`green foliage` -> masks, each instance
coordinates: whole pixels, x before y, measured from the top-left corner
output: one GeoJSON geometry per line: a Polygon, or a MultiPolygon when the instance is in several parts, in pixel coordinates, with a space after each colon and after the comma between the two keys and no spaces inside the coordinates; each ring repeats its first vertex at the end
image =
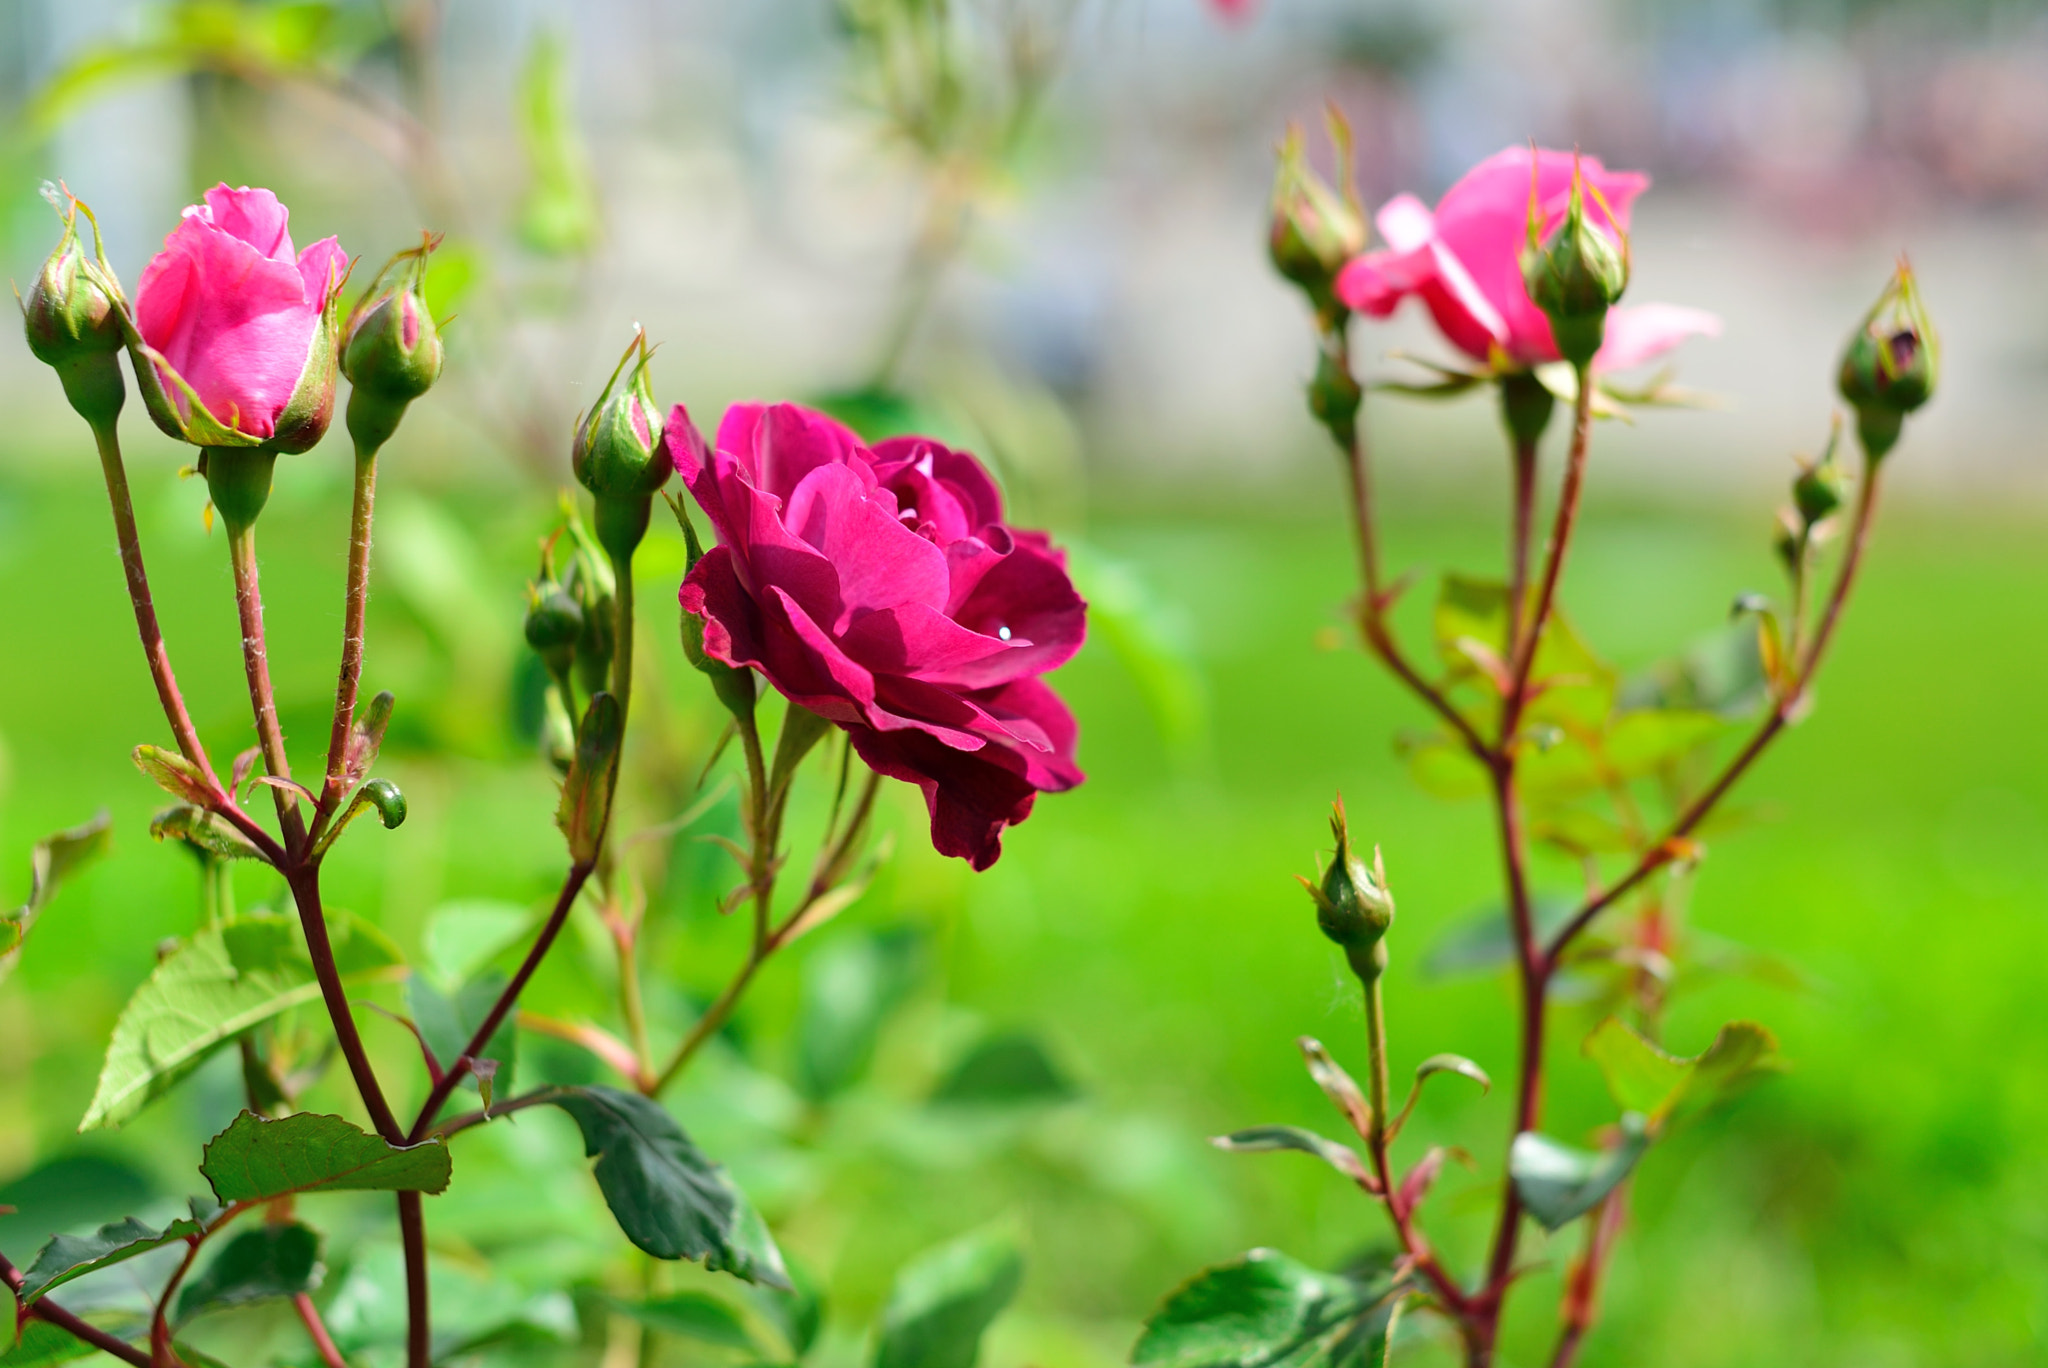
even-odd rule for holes
{"type": "Polygon", "coordinates": [[[701,1293],[682,1292],[638,1301],[608,1300],[607,1305],[651,1330],[708,1344],[740,1349],[754,1349],[754,1343],[738,1313],[722,1301],[701,1293]]]}
{"type": "Polygon", "coordinates": [[[1027,1034],[1015,1033],[990,1037],[976,1044],[958,1061],[931,1094],[935,1103],[966,1105],[1026,1105],[1059,1102],[1072,1098],[1076,1092],[1037,1039],[1027,1034]]]}
{"type": "Polygon", "coordinates": [[[1754,1022],[1734,1022],[1723,1027],[1705,1052],[1691,1059],[1674,1057],[1615,1017],[1607,1017],[1586,1040],[1583,1050],[1602,1070],[1611,1094],[1625,1110],[1643,1115],[1653,1135],[1734,1096],[1781,1068],[1774,1035],[1754,1022]]]}
{"type": "Polygon", "coordinates": [[[826,1101],[854,1083],[868,1068],[883,1023],[918,983],[924,972],[926,946],[921,932],[907,926],[879,932],[848,932],[821,945],[805,963],[795,1037],[795,1082],[800,1092],[811,1101],[826,1101]]]}
{"type": "Polygon", "coordinates": [[[270,1201],[300,1193],[352,1190],[442,1192],[450,1181],[450,1159],[446,1143],[438,1139],[407,1147],[394,1146],[337,1116],[305,1112],[273,1121],[246,1111],[205,1147],[200,1170],[222,1203],[270,1201]]]}
{"type": "Polygon", "coordinates": [[[1258,1249],[1202,1271],[1176,1291],[1147,1322],[1130,1358],[1140,1368],[1377,1368],[1384,1363],[1399,1305],[1396,1286],[1389,1281],[1367,1282],[1314,1270],[1274,1250],[1258,1249]]]}
{"type": "MultiPolygon", "coordinates": [[[[198,932],[165,956],[123,1009],[108,1046],[95,1095],[79,1128],[120,1126],[172,1088],[215,1051],[243,1031],[320,997],[311,964],[304,955],[295,921],[273,915],[251,914],[198,932]]],[[[339,916],[329,925],[343,977],[357,982],[386,975],[397,966],[396,952],[374,927],[339,916]]]]}
{"type": "Polygon", "coordinates": [[[568,46],[558,34],[543,29],[532,41],[519,80],[517,106],[519,127],[528,163],[529,184],[518,216],[520,238],[530,248],[545,255],[570,256],[586,253],[599,238],[600,216],[586,149],[574,116],[568,46]]]}
{"type": "Polygon", "coordinates": [[[1012,1238],[1002,1231],[992,1230],[968,1235],[920,1255],[898,1272],[878,1325],[872,1368],[974,1368],[984,1332],[1014,1297],[1023,1279],[1023,1256],[1012,1238]]]}
{"type": "Polygon", "coordinates": [[[615,788],[625,718],[612,694],[599,692],[592,697],[577,731],[575,756],[563,785],[556,823],[567,839],[571,856],[579,863],[595,862],[608,824],[615,788]]]}
{"type": "Polygon", "coordinates": [[[10,1347],[4,1352],[0,1352],[0,1368],[45,1368],[89,1357],[100,1352],[64,1330],[45,1321],[32,1319],[21,1324],[18,1343],[10,1333],[6,1342],[10,1347]]]}
{"type": "Polygon", "coordinates": [[[31,884],[28,899],[19,907],[0,916],[0,981],[4,981],[18,963],[22,948],[38,917],[66,879],[106,851],[110,843],[110,818],[103,812],[89,822],[51,836],[36,844],[31,855],[31,884]]]}
{"type": "Polygon", "coordinates": [[[1327,1139],[1303,1128],[1283,1125],[1273,1125],[1245,1129],[1214,1138],[1212,1142],[1217,1148],[1239,1153],[1291,1150],[1316,1156],[1352,1180],[1363,1183],[1367,1180],[1367,1171],[1360,1156],[1349,1146],[1327,1139]]]}
{"type": "Polygon", "coordinates": [[[640,1249],[659,1258],[702,1261],[708,1270],[729,1272],[745,1281],[787,1288],[789,1281],[780,1254],[762,1221],[723,1168],[706,1157],[659,1102],[609,1087],[559,1088],[548,1100],[572,1116],[583,1134],[586,1156],[595,1159],[594,1176],[623,1233],[640,1249]]]}
{"type": "Polygon", "coordinates": [[[216,1253],[211,1262],[185,1283],[178,1300],[175,1319],[181,1323],[203,1312],[228,1309],[267,1300],[288,1297],[317,1288],[321,1279],[320,1236],[309,1227],[296,1221],[269,1223],[241,1232],[216,1253]]]}
{"type": "Polygon", "coordinates": [[[202,1233],[205,1225],[198,1219],[180,1218],[157,1230],[132,1217],[104,1225],[87,1236],[60,1235],[50,1240],[24,1272],[18,1295],[24,1303],[32,1303],[49,1291],[73,1279],[113,1265],[171,1243],[193,1239],[202,1233]]]}
{"type": "Polygon", "coordinates": [[[1652,1139],[1642,1116],[1632,1112],[1622,1117],[1620,1143],[1598,1154],[1580,1150],[1530,1130],[1516,1136],[1510,1149],[1509,1170],[1526,1211],[1547,1229],[1553,1231],[1591,1210],[1630,1175],[1652,1139]]]}

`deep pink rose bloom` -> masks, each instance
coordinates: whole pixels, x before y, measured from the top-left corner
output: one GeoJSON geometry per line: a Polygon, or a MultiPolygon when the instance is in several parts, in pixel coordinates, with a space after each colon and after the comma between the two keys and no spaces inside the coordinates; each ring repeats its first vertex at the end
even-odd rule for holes
{"type": "MultiPolygon", "coordinates": [[[[267,189],[231,189],[223,183],[206,192],[204,204],[191,206],[141,276],[135,303],[136,326],[143,340],[189,385],[215,420],[253,436],[270,438],[306,372],[327,310],[348,271],[348,259],[332,236],[296,254],[288,229],[288,210],[267,189]]],[[[189,401],[175,385],[166,386],[183,413],[189,401]]]]}
{"type": "Polygon", "coordinates": [[[1085,638],[1085,605],[1046,535],[1007,527],[995,482],[973,456],[920,437],[891,438],[868,448],[844,425],[800,406],[745,404],[727,410],[710,452],[680,405],[670,415],[667,435],[677,469],[716,530],[719,544],[704,555],[680,588],[681,606],[703,618],[706,653],[729,664],[755,667],[786,697],[843,727],[868,766],[924,790],[935,849],[985,870],[998,858],[1003,829],[1026,818],[1038,792],[1069,790],[1084,777],[1074,761],[1076,726],[1070,711],[1039,677],[1073,657],[1085,638]]]}
{"type": "MultiPolygon", "coordinates": [[[[1353,259],[1335,282],[1338,295],[1352,309],[1383,319],[1410,295],[1421,297],[1444,337],[1481,363],[1520,370],[1559,359],[1547,316],[1528,297],[1519,260],[1527,241],[1533,155],[1536,164],[1535,191],[1542,232],[1547,235],[1566,213],[1573,171],[1573,153],[1512,147],[1479,163],[1447,191],[1433,212],[1410,194],[1393,198],[1376,214],[1375,225],[1388,246],[1353,259]]],[[[1592,365],[1599,370],[1621,369],[1649,360],[1694,334],[1717,335],[1719,319],[1700,310],[1656,303],[1610,309],[1603,346],[1592,365]]],[[[1582,157],[1578,162],[1586,181],[1600,193],[1586,195],[1590,221],[1611,233],[1627,232],[1631,202],[1650,185],[1647,175],[1608,171],[1596,158],[1582,157]]]]}

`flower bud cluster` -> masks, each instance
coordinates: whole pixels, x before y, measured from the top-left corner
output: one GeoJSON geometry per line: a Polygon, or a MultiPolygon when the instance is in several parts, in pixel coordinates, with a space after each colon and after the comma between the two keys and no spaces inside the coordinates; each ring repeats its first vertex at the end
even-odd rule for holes
{"type": "Polygon", "coordinates": [[[1838,390],[1857,415],[1859,440],[1869,460],[1881,460],[1897,442],[1905,416],[1925,404],[1932,395],[1938,378],[1940,343],[1924,310],[1910,266],[1903,263],[1845,348],[1838,373],[1838,390]]]}

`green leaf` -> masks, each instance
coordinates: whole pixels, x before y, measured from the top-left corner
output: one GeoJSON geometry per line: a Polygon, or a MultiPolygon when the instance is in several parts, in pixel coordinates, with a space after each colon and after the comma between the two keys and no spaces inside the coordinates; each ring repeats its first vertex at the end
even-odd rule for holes
{"type": "Polygon", "coordinates": [[[1368,1181],[1366,1168],[1357,1153],[1346,1145],[1326,1138],[1300,1127],[1274,1125],[1245,1129],[1212,1139],[1213,1146],[1230,1152],[1247,1153],[1288,1150],[1306,1153],[1319,1158],[1347,1177],[1362,1184],[1368,1181]]]}
{"type": "Polygon", "coordinates": [[[204,1268],[186,1283],[177,1303],[176,1320],[181,1323],[202,1312],[232,1308],[264,1300],[292,1296],[315,1289],[321,1280],[320,1235],[302,1223],[292,1221],[261,1226],[238,1233],[204,1268]]]}
{"type": "Polygon", "coordinates": [[[59,1235],[48,1242],[25,1271],[18,1295],[24,1304],[32,1303],[46,1292],[77,1277],[105,1268],[168,1244],[201,1235],[203,1227],[196,1219],[178,1218],[159,1231],[132,1217],[102,1226],[90,1236],[59,1235]]]}
{"type": "MultiPolygon", "coordinates": [[[[304,957],[296,921],[268,914],[254,914],[202,931],[162,960],[118,1017],[94,1096],[79,1129],[120,1126],[169,1090],[235,1035],[298,1005],[315,1001],[321,996],[309,961],[304,957]]],[[[332,925],[338,965],[348,979],[389,970],[396,958],[387,941],[369,925],[337,914],[332,925]]]]}
{"type": "Polygon", "coordinates": [[[447,1144],[438,1138],[413,1146],[397,1147],[337,1116],[303,1112],[274,1121],[245,1111],[205,1147],[200,1170],[222,1203],[267,1201],[298,1193],[351,1190],[443,1192],[451,1177],[447,1144]]]}
{"type": "Polygon", "coordinates": [[[789,1361],[799,1361],[811,1350],[823,1325],[825,1305],[822,1291],[800,1262],[792,1260],[787,1267],[790,1287],[781,1289],[757,1285],[749,1290],[754,1305],[776,1328],[786,1344],[789,1361]]]}
{"type": "Polygon", "coordinates": [[[1650,1143],[1648,1128],[1641,1116],[1631,1112],[1621,1118],[1622,1140],[1615,1148],[1596,1153],[1579,1150],[1531,1130],[1517,1135],[1510,1148],[1509,1169],[1525,1209],[1548,1230],[1554,1231],[1593,1208],[1629,1175],[1650,1143]]]}
{"type": "Polygon", "coordinates": [[[1715,713],[1694,709],[1640,709],[1619,713],[1601,746],[1606,760],[1618,772],[1630,778],[1653,773],[1679,761],[1719,735],[1729,724],[1715,713]]]}
{"type": "Polygon", "coordinates": [[[599,234],[599,215],[587,154],[575,121],[567,47],[556,33],[544,30],[536,34],[519,77],[517,110],[522,141],[529,165],[530,182],[519,215],[519,234],[528,247],[547,255],[577,255],[591,248],[599,234]]]}
{"type": "Polygon", "coordinates": [[[1075,1095],[1075,1089],[1055,1066],[1042,1045],[1029,1035],[1011,1034],[984,1040],[969,1051],[935,1089],[931,1101],[943,1104],[1039,1104],[1066,1101],[1075,1095]]]}
{"type": "Polygon", "coordinates": [[[1532,686],[1541,689],[1526,710],[1527,721],[1601,727],[1613,709],[1620,686],[1616,672],[1595,653],[1561,612],[1552,612],[1544,631],[1529,672],[1532,686]]]}
{"type": "Polygon", "coordinates": [[[657,1258],[702,1260],[708,1270],[729,1272],[745,1281],[786,1287],[790,1284],[780,1254],[759,1217],[724,1170],[698,1150],[672,1116],[654,1100],[614,1089],[593,1087],[559,1089],[549,1100],[577,1121],[600,1188],[621,1229],[636,1246],[657,1258]]]}
{"type": "Polygon", "coordinates": [[[1417,1068],[1416,1081],[1418,1086],[1429,1076],[1439,1073],[1453,1073],[1466,1077],[1479,1084],[1484,1092],[1490,1092],[1491,1082],[1486,1072],[1471,1059],[1452,1053],[1439,1053],[1424,1060],[1417,1068]]]}
{"type": "Polygon", "coordinates": [[[110,842],[110,819],[103,811],[86,824],[54,834],[35,845],[31,855],[31,886],[27,901],[11,912],[0,915],[0,980],[4,980],[18,963],[20,950],[40,914],[69,876],[108,850],[110,842]]]}
{"type": "Polygon", "coordinates": [[[973,1233],[923,1253],[899,1271],[880,1319],[872,1368],[974,1368],[984,1332],[1014,1297],[1023,1278],[1023,1256],[1012,1238],[1000,1230],[973,1233]]]}
{"type": "Polygon", "coordinates": [[[220,860],[262,859],[261,851],[223,819],[189,803],[178,803],[156,814],[150,823],[150,834],[155,841],[179,840],[205,856],[220,860]]]}
{"type": "Polygon", "coordinates": [[[1583,1050],[1601,1069],[1611,1094],[1624,1109],[1642,1114],[1652,1132],[1660,1134],[1672,1123],[1688,1119],[1743,1090],[1780,1068],[1775,1037],[1754,1022],[1738,1021],[1724,1026],[1705,1052],[1691,1059],[1672,1056],[1613,1016],[1608,1018],[1587,1038],[1583,1050]]]}
{"type": "Polygon", "coordinates": [[[1184,765],[1200,764],[1211,743],[1212,711],[1208,683],[1187,628],[1135,565],[1069,539],[1066,543],[1074,585],[1088,603],[1090,630],[1107,645],[1135,687],[1172,759],[1184,765]]]}
{"type": "Polygon", "coordinates": [[[20,1305],[12,1288],[0,1288],[0,1346],[11,1349],[18,1338],[20,1305]]]}
{"type": "Polygon", "coordinates": [[[10,1347],[8,1351],[0,1354],[0,1368],[45,1368],[89,1357],[98,1353],[97,1349],[58,1327],[40,1319],[30,1319],[21,1325],[18,1344],[11,1335],[6,1342],[10,1347]]]}
{"type": "Polygon", "coordinates": [[[1498,657],[1505,657],[1508,613],[1507,586],[1497,581],[1479,579],[1451,572],[1442,577],[1432,619],[1433,634],[1440,660],[1456,681],[1473,678],[1478,675],[1470,655],[1459,643],[1465,641],[1475,642],[1498,657]]]}
{"type": "Polygon", "coordinates": [[[823,945],[805,962],[795,1038],[795,1081],[800,1093],[813,1102],[825,1102],[858,1079],[870,1063],[884,1021],[908,995],[922,975],[925,956],[924,936],[914,928],[900,927],[876,933],[844,934],[823,945]]]}
{"type": "Polygon", "coordinates": [[[681,1292],[640,1301],[607,1299],[612,1309],[657,1332],[733,1348],[750,1349],[756,1347],[739,1314],[724,1302],[702,1293],[681,1292]]]}
{"type": "Polygon", "coordinates": [[[1256,1249],[1234,1260],[1204,1270],[1171,1295],[1147,1323],[1131,1355],[1138,1368],[1327,1368],[1339,1361],[1334,1351],[1357,1316],[1370,1303],[1364,1289],[1348,1278],[1317,1271],[1271,1249],[1256,1249]]]}
{"type": "MultiPolygon", "coordinates": [[[[454,1065],[510,981],[505,974],[491,969],[470,980],[452,998],[443,994],[417,971],[407,979],[407,997],[416,1026],[444,1071],[454,1065]]],[[[517,1048],[517,1033],[513,1013],[508,1013],[485,1047],[482,1058],[498,1061],[492,1086],[501,1093],[511,1092],[517,1048]]],[[[465,1087],[480,1087],[480,1079],[472,1075],[465,1078],[465,1087]]]]}

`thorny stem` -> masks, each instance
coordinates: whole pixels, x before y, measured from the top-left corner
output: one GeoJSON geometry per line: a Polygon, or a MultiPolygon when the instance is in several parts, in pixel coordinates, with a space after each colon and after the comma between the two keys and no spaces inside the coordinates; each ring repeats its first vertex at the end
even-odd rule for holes
{"type": "MultiPolygon", "coordinates": [[[[262,602],[253,526],[229,529],[229,546],[241,629],[245,671],[260,745],[268,774],[281,779],[290,779],[290,770],[268,668],[262,602]]],[[[295,796],[285,788],[272,789],[285,839],[285,848],[295,859],[303,846],[306,833],[295,796]]]]}
{"type": "Polygon", "coordinates": [[[1798,716],[1854,584],[1873,527],[1882,467],[1874,464],[1867,469],[1859,491],[1847,547],[1821,619],[1793,682],[1776,700],[1759,729],[1706,790],[1678,818],[1664,836],[1616,883],[1587,900],[1549,943],[1545,960],[1554,967],[1574,938],[1601,913],[1659,869],[1677,859],[1686,847],[1687,839],[1782,730],[1798,716]]]}
{"type": "Polygon", "coordinates": [[[462,1054],[448,1066],[440,1080],[434,1083],[404,1143],[419,1144],[431,1131],[435,1117],[459,1083],[470,1072],[473,1061],[485,1050],[564,926],[578,896],[595,867],[586,861],[572,864],[549,917],[517,971],[463,1049],[462,1054]]]}
{"type": "MultiPolygon", "coordinates": [[[[148,1352],[86,1322],[48,1297],[44,1297],[20,1309],[23,1317],[43,1320],[108,1354],[138,1368],[151,1368],[152,1358],[148,1352]]],[[[0,1278],[17,1295],[24,1276],[4,1255],[0,1255],[0,1278]]]]}
{"type": "Polygon", "coordinates": [[[364,652],[365,623],[378,451],[358,448],[356,456],[341,661],[327,755],[325,780],[315,823],[315,839],[331,819],[341,799],[359,692],[364,652]]]}
{"type": "Polygon", "coordinates": [[[1566,1297],[1563,1312],[1564,1325],[1551,1361],[1551,1368],[1570,1368],[1592,1323],[1601,1279],[1625,1219],[1628,1184],[1624,1183],[1604,1199],[1589,1227],[1585,1252],[1574,1264],[1568,1276],[1566,1297]]]}
{"type": "Polygon", "coordinates": [[[379,1134],[391,1144],[406,1144],[405,1135],[388,1103],[364,1047],[339,974],[324,917],[317,866],[294,864],[282,869],[293,894],[316,977],[338,1043],[363,1102],[379,1134]]]}
{"type": "Polygon", "coordinates": [[[200,769],[208,784],[217,791],[220,787],[179,690],[153,604],[116,425],[112,420],[91,424],[112,509],[126,584],[150,675],[182,756],[200,769]]]}
{"type": "Polygon", "coordinates": [[[1428,1243],[1413,1223],[1412,1214],[1401,1202],[1390,1159],[1388,1064],[1382,974],[1364,982],[1369,1056],[1368,1099],[1371,1111],[1370,1133],[1365,1137],[1380,1191],[1401,1246],[1417,1269],[1430,1279],[1444,1305],[1454,1315],[1462,1314],[1466,1299],[1461,1289],[1442,1267],[1428,1243]]]}
{"type": "Polygon", "coordinates": [[[756,718],[750,715],[738,720],[749,780],[749,815],[748,828],[752,846],[747,873],[753,904],[753,953],[757,958],[768,940],[774,877],[774,845],[780,833],[767,831],[772,819],[766,764],[756,718]]]}
{"type": "Polygon", "coordinates": [[[1506,645],[1509,660],[1514,660],[1518,652],[1528,579],[1538,455],[1537,443],[1534,439],[1518,440],[1513,457],[1513,493],[1508,592],[1508,633],[1506,645]]]}
{"type": "MultiPolygon", "coordinates": [[[[1555,605],[1555,597],[1579,510],[1591,433],[1593,384],[1587,366],[1578,366],[1572,438],[1540,588],[1526,628],[1517,635],[1518,648],[1510,664],[1510,686],[1503,700],[1500,746],[1504,752],[1512,748],[1521,713],[1527,702],[1530,675],[1542,634],[1555,605]]],[[[1519,614],[1520,605],[1517,601],[1512,607],[1519,614]]]]}

